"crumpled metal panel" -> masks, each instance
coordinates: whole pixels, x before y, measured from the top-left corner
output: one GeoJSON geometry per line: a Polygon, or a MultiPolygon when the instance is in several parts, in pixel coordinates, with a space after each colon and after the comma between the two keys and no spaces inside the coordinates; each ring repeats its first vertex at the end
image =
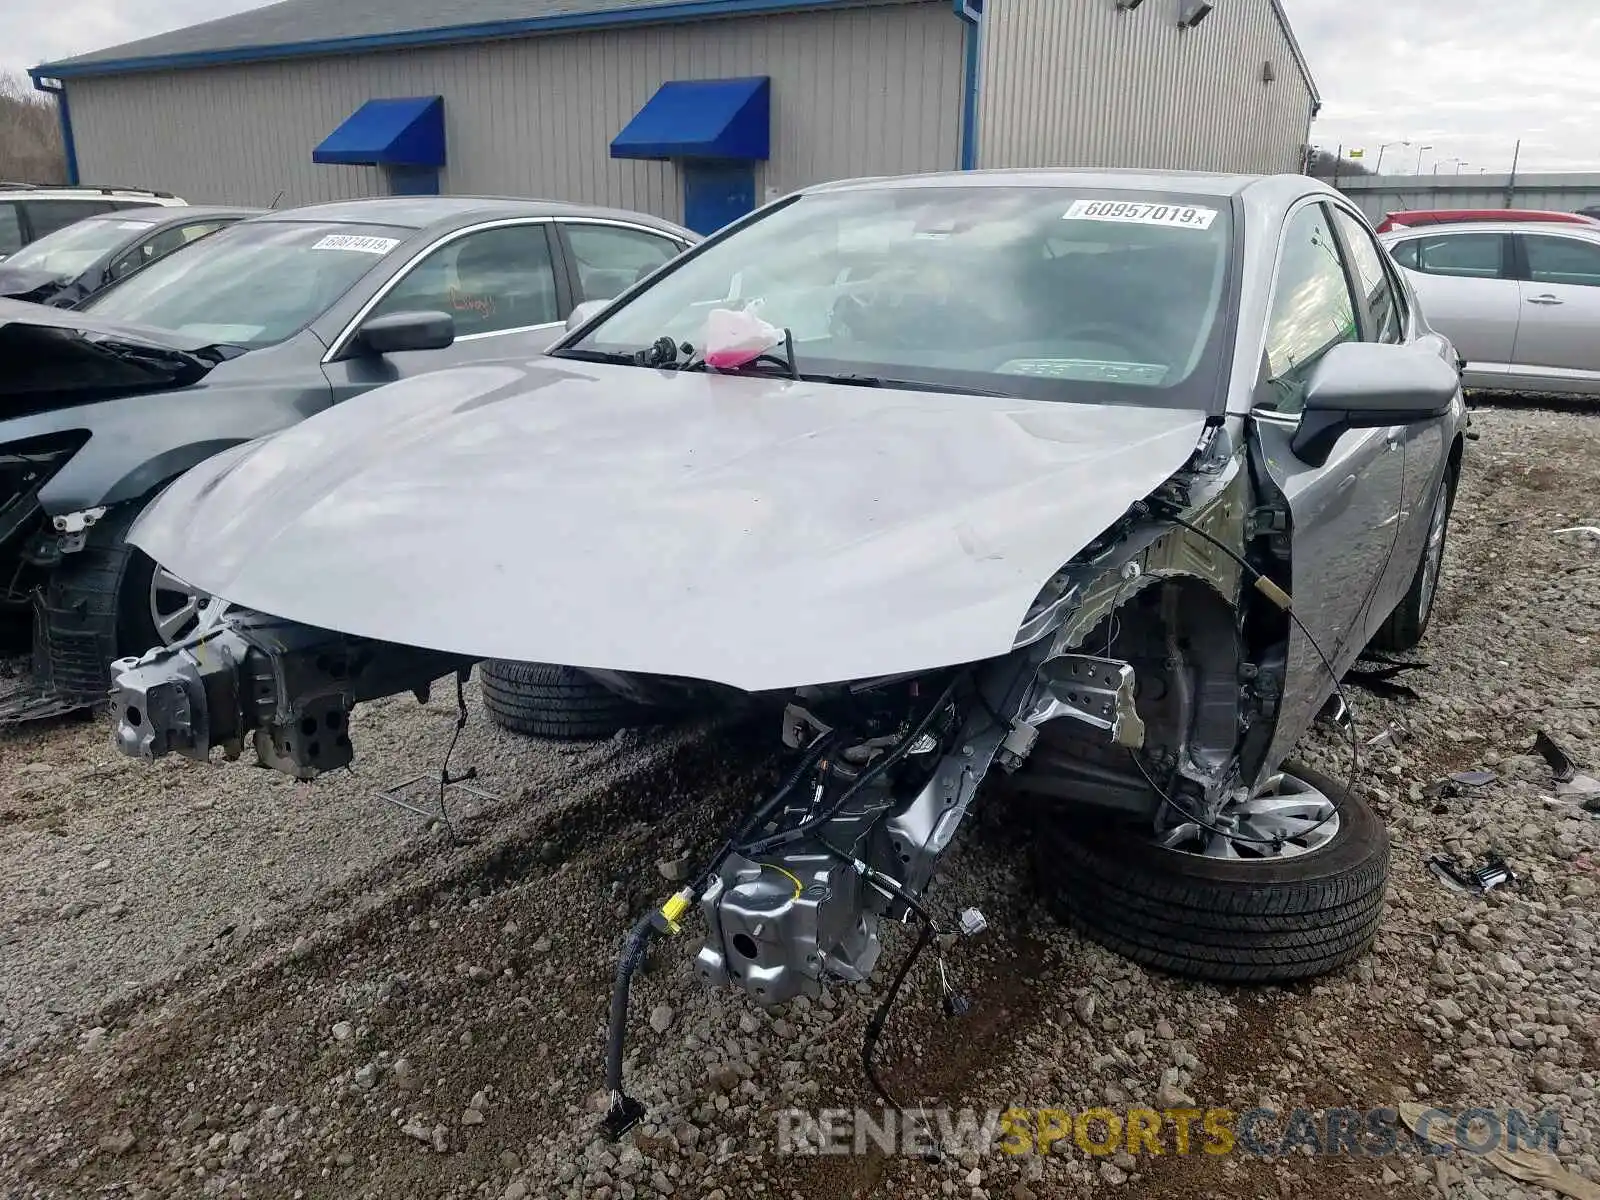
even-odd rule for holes
{"type": "Polygon", "coordinates": [[[1085,406],[708,375],[544,359],[464,368],[401,382],[344,403],[275,437],[227,451],[178,479],[136,524],[130,539],[176,574],[233,603],[327,629],[458,654],[707,679],[754,691],[917,671],[1006,655],[1039,588],[1072,556],[1188,460],[1204,427],[1204,413],[1115,405],[1085,406]]]}

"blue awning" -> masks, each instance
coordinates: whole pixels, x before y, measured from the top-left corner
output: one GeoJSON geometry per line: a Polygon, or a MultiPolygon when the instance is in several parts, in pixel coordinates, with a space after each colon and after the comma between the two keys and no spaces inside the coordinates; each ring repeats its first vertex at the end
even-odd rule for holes
{"type": "Polygon", "coordinates": [[[315,163],[439,167],[445,164],[445,140],[442,96],[375,99],[366,102],[324,139],[313,151],[312,158],[315,163]]]}
{"type": "Polygon", "coordinates": [[[656,159],[696,158],[752,161],[770,158],[770,81],[767,76],[734,79],[665,82],[611,143],[612,158],[656,159]]]}

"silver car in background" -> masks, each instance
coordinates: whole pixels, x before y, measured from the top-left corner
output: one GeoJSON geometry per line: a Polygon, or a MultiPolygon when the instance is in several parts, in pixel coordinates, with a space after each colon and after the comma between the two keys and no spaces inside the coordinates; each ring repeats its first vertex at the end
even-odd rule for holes
{"type": "Polygon", "coordinates": [[[1450,339],[1467,364],[1463,379],[1469,388],[1531,392],[1597,393],[1600,385],[1600,229],[1546,223],[1478,223],[1397,230],[1381,238],[1407,276],[1431,325],[1450,339]]]}

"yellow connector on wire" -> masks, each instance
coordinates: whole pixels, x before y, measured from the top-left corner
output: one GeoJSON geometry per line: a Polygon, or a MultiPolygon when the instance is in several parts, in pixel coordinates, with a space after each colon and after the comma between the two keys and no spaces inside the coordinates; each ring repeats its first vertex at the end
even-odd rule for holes
{"type": "Polygon", "coordinates": [[[1254,583],[1255,589],[1277,607],[1286,612],[1292,610],[1292,599],[1282,588],[1264,576],[1257,576],[1254,583]]]}
{"type": "Polygon", "coordinates": [[[694,898],[693,889],[687,887],[668,899],[660,908],[659,915],[669,933],[676,935],[681,931],[681,920],[690,908],[694,898]]]}

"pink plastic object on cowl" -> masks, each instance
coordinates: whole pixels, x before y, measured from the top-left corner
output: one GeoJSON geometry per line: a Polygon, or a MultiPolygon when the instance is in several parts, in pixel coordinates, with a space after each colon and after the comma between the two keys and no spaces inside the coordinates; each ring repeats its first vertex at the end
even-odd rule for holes
{"type": "Polygon", "coordinates": [[[704,343],[704,360],[708,366],[718,370],[738,369],[784,341],[782,331],[767,323],[750,310],[713,309],[708,313],[704,343]]]}

